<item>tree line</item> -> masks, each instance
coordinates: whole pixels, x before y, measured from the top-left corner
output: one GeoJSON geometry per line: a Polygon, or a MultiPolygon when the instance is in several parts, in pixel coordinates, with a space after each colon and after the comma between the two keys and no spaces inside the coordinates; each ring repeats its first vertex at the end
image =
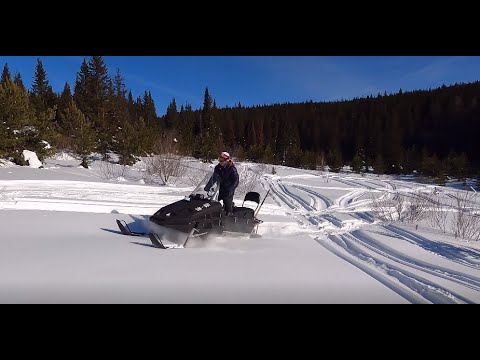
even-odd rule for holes
{"type": "Polygon", "coordinates": [[[73,150],[83,157],[84,166],[88,163],[88,156],[93,150],[107,157],[109,152],[119,153],[121,164],[133,164],[137,157],[155,153],[159,141],[177,141],[179,153],[208,161],[216,157],[220,150],[228,150],[237,158],[260,162],[315,169],[327,165],[333,171],[339,171],[345,165],[350,165],[355,172],[369,171],[381,174],[417,174],[434,177],[441,183],[449,176],[461,179],[480,174],[480,143],[477,139],[480,132],[480,82],[464,83],[432,89],[380,94],[349,100],[322,102],[285,103],[259,106],[244,106],[240,104],[218,108],[207,86],[204,95],[204,103],[200,109],[195,109],[188,103],[177,105],[175,98],[171,100],[164,115],[159,117],[150,91],[134,99],[119,69],[111,77],[102,56],[93,56],[88,61],[84,60],[76,76],[73,92],[68,83],[59,95],[53,92],[40,59],[38,59],[31,89],[26,89],[19,73],[12,77],[6,64],[0,82],[0,157],[9,157],[21,164],[20,152],[24,149],[34,150],[41,156],[46,156],[56,148],[73,150]]]}
{"type": "Polygon", "coordinates": [[[24,149],[35,151],[41,160],[50,155],[57,149],[72,150],[82,158],[82,165],[87,168],[91,152],[99,152],[106,159],[110,152],[118,154],[122,164],[131,164],[135,162],[135,157],[151,153],[158,135],[162,132],[152,96],[149,91],[145,91],[143,97],[133,98],[131,91],[127,90],[124,78],[118,68],[114,77],[110,76],[102,56],[92,56],[88,62],[84,59],[77,74],[73,90],[66,82],[62,92],[57,94],[52,89],[41,60],[37,60],[36,67],[31,89],[26,89],[20,74],[11,75],[8,64],[4,66],[0,82],[0,158],[9,158],[19,165],[25,164],[21,154],[24,149]]]}

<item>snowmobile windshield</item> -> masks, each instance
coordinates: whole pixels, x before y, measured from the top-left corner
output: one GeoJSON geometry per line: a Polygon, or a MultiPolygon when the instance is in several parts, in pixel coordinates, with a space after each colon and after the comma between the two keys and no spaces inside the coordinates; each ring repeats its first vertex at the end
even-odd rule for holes
{"type": "Polygon", "coordinates": [[[208,173],[195,189],[187,198],[199,198],[203,199],[216,200],[218,199],[219,185],[219,179],[212,173],[208,173]]]}

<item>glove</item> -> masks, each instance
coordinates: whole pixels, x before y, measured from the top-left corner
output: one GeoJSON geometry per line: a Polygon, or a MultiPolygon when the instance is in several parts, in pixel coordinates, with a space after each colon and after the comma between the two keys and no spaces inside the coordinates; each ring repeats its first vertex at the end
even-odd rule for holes
{"type": "Polygon", "coordinates": [[[211,197],[215,194],[215,190],[214,189],[210,189],[207,194],[210,198],[211,197]]]}

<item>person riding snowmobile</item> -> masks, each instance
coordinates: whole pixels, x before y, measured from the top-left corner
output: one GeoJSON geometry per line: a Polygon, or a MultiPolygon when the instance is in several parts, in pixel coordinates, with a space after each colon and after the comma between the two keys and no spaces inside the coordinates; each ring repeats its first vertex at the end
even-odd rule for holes
{"type": "Polygon", "coordinates": [[[208,192],[214,183],[218,181],[219,183],[219,194],[218,201],[223,200],[224,209],[228,216],[233,212],[233,199],[235,191],[239,184],[239,176],[236,168],[228,152],[222,152],[218,160],[219,162],[214,169],[214,173],[207,184],[204,190],[208,192]]]}

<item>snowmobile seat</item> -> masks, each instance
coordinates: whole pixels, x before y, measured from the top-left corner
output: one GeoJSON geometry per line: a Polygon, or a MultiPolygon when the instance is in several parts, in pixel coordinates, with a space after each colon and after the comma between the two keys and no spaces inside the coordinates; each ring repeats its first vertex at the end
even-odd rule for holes
{"type": "Polygon", "coordinates": [[[257,205],[260,204],[260,194],[257,192],[248,192],[245,196],[243,203],[244,202],[245,204],[245,201],[251,201],[257,203],[257,205]]]}
{"type": "Polygon", "coordinates": [[[233,214],[231,214],[235,217],[240,218],[250,219],[254,217],[254,210],[250,208],[244,207],[234,207],[233,210],[233,214]]]}

